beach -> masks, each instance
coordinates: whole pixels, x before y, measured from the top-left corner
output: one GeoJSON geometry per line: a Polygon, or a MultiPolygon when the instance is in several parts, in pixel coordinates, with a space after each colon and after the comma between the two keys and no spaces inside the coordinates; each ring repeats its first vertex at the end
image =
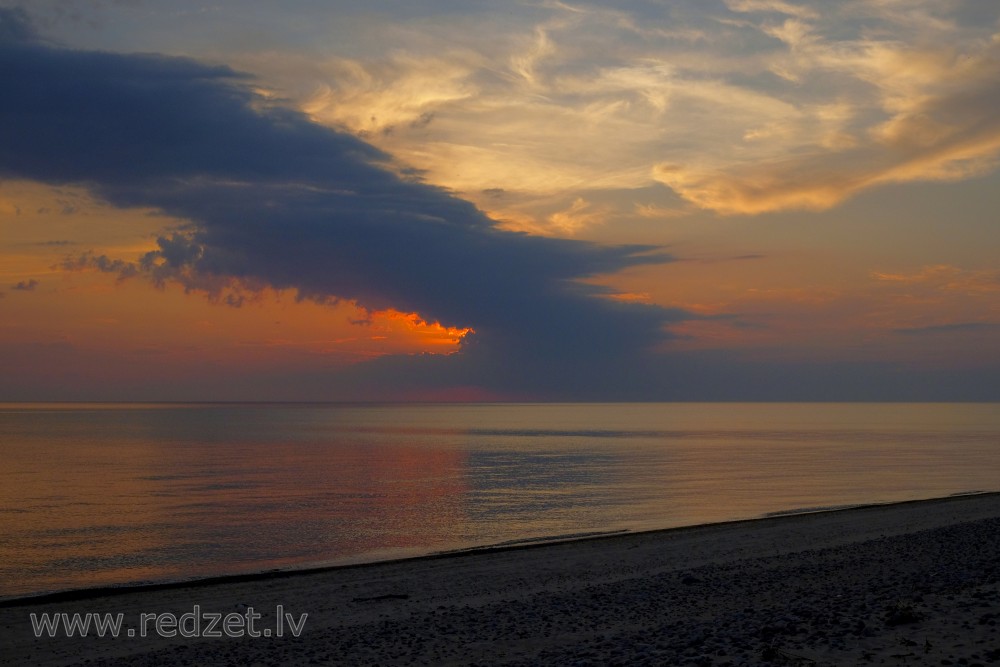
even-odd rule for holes
{"type": "Polygon", "coordinates": [[[417,664],[438,665],[502,664],[809,665],[967,665],[1000,663],[1000,493],[976,495],[771,517],[756,520],[475,551],[310,572],[276,573],[141,589],[93,591],[4,603],[0,610],[0,660],[11,665],[417,664]],[[36,639],[31,614],[122,614],[120,636],[67,637],[63,630],[36,639]],[[220,638],[205,630],[213,617],[232,617],[220,638]]]}

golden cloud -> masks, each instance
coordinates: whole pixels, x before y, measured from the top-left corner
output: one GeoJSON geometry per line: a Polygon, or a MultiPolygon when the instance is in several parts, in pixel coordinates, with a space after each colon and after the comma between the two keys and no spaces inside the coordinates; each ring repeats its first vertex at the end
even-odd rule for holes
{"type": "MultiPolygon", "coordinates": [[[[418,168],[426,180],[476,198],[475,192],[499,188],[537,199],[534,210],[505,211],[508,218],[530,219],[552,231],[579,229],[575,223],[546,220],[553,196],[570,202],[598,189],[636,189],[663,182],[694,206],[726,215],[753,215],[777,210],[825,210],[864,190],[890,183],[968,178],[994,169],[1000,150],[1000,36],[985,34],[981,26],[958,26],[945,7],[922,1],[849,3],[832,12],[815,4],[785,0],[726,0],[727,12],[705,11],[709,23],[671,25],[670,31],[627,11],[544,3],[550,14],[535,24],[463,25],[461,39],[445,43],[443,33],[395,33],[406,38],[391,54],[366,60],[337,57],[286,65],[285,78],[309,77],[313,92],[291,95],[315,120],[360,134],[407,165],[418,168]],[[723,45],[749,32],[770,37],[752,49],[723,45]],[[878,30],[849,27],[879,20],[878,30]]],[[[634,201],[621,210],[634,212],[634,201]]]]}

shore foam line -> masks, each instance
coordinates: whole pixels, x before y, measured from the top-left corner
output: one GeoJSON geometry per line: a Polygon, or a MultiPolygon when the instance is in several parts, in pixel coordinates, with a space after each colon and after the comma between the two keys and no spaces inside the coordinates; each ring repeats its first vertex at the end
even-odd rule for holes
{"type": "Polygon", "coordinates": [[[515,550],[527,550],[587,541],[612,540],[627,536],[666,536],[688,532],[744,526],[811,516],[817,514],[867,511],[916,505],[931,505],[959,501],[972,497],[1000,497],[1000,491],[977,491],[952,493],[946,496],[898,501],[850,504],[778,511],[755,517],[643,530],[628,530],[594,531],[510,540],[492,544],[430,552],[405,557],[325,565],[281,568],[162,581],[130,583],[68,589],[0,598],[0,608],[29,606],[177,589],[210,587],[220,585],[290,578],[346,570],[361,569],[431,560],[478,556],[515,550]]]}
{"type": "Polygon", "coordinates": [[[194,664],[494,664],[599,665],[604,664],[743,665],[985,664],[1000,661],[1000,492],[903,502],[651,531],[587,537],[309,571],[273,572],[137,589],[114,589],[111,594],[32,602],[0,609],[0,663],[105,667],[121,664],[154,664],[166,667],[194,664]],[[195,638],[155,633],[138,638],[54,636],[38,639],[28,618],[33,614],[66,617],[88,614],[119,615],[130,628],[141,616],[176,619],[196,611],[249,617],[250,610],[265,613],[263,625],[287,614],[301,621],[295,640],[260,637],[195,638]]]}

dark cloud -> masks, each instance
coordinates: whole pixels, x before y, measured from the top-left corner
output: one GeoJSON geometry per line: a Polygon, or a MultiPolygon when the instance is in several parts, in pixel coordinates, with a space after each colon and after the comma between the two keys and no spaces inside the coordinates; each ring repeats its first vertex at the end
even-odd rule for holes
{"type": "Polygon", "coordinates": [[[28,43],[37,41],[37,34],[32,25],[26,12],[20,8],[0,8],[0,45],[10,43],[28,43]]]}
{"type": "Polygon", "coordinates": [[[120,259],[113,259],[103,255],[98,255],[88,252],[78,256],[68,257],[56,266],[58,268],[69,271],[79,271],[89,269],[107,273],[113,273],[117,275],[120,281],[137,276],[139,272],[137,264],[120,259]]]}
{"type": "Polygon", "coordinates": [[[0,177],[25,178],[52,184],[78,184],[116,206],[154,207],[191,225],[158,241],[159,248],[134,263],[86,255],[69,263],[123,274],[139,271],[159,282],[175,280],[191,288],[230,297],[233,285],[297,290],[299,296],[323,302],[348,298],[373,311],[389,307],[416,312],[427,320],[477,329],[457,364],[476,381],[501,375],[497,382],[529,388],[599,378],[609,368],[638,370],[648,349],[668,336],[665,325],[691,316],[683,311],[608,299],[601,288],[583,285],[579,280],[642,264],[668,262],[673,258],[651,246],[610,246],[503,231],[470,203],[394,170],[387,155],[358,139],[312,123],[301,113],[271,105],[252,92],[245,75],[179,58],[75,51],[37,44],[23,23],[23,13],[0,10],[10,33],[0,47],[0,63],[5,89],[0,102],[0,177]]]}
{"type": "MultiPolygon", "coordinates": [[[[62,215],[74,215],[79,209],[75,204],[57,198],[55,201],[56,207],[52,208],[45,206],[37,208],[35,212],[40,215],[55,213],[62,215]]],[[[16,214],[20,215],[20,210],[18,209],[16,214]]]]}
{"type": "Polygon", "coordinates": [[[894,329],[893,333],[911,336],[928,335],[945,333],[994,331],[1000,329],[1000,324],[984,322],[969,322],[965,323],[957,323],[920,327],[894,329]]]}
{"type": "Polygon", "coordinates": [[[431,112],[426,112],[422,114],[415,120],[410,123],[410,127],[414,129],[421,129],[426,127],[433,121],[435,114],[431,112]]]}
{"type": "Polygon", "coordinates": [[[22,280],[11,286],[13,290],[24,291],[32,291],[40,284],[38,280],[34,279],[30,279],[28,280],[22,280]]]}
{"type": "Polygon", "coordinates": [[[703,258],[691,257],[680,261],[687,261],[698,262],[703,264],[722,263],[722,262],[749,261],[763,259],[767,259],[767,255],[756,253],[750,253],[741,255],[729,256],[701,257],[703,258]]]}

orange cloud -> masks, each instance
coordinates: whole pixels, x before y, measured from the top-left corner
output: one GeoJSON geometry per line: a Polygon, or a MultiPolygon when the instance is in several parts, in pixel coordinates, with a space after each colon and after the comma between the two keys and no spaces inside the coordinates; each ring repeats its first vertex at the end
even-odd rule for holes
{"type": "Polygon", "coordinates": [[[406,313],[391,309],[371,313],[368,320],[376,331],[398,334],[402,332],[429,347],[425,351],[440,352],[442,347],[452,348],[447,353],[455,352],[464,337],[470,333],[474,333],[474,329],[470,328],[447,327],[437,322],[428,322],[416,313],[406,313]]]}
{"type": "MultiPolygon", "coordinates": [[[[989,39],[958,40],[951,25],[943,23],[926,24],[924,29],[937,31],[943,46],[915,46],[904,41],[862,37],[853,41],[831,42],[814,35],[811,22],[796,17],[777,27],[764,23],[758,29],[782,41],[787,49],[769,57],[770,69],[793,82],[835,73],[866,84],[876,92],[871,102],[855,93],[820,111],[800,106],[804,118],[828,121],[825,135],[797,135],[787,123],[769,123],[744,132],[744,142],[762,143],[753,159],[719,159],[658,164],[653,170],[654,177],[697,206],[725,215],[751,215],[780,210],[825,210],[864,190],[889,183],[961,180],[994,170],[1000,159],[1000,120],[995,112],[1000,99],[1000,33],[989,39]],[[868,142],[856,138],[867,134],[868,142]]],[[[773,9],[787,3],[755,2],[731,2],[729,7],[743,11],[773,9]]]]}
{"type": "Polygon", "coordinates": [[[901,285],[920,286],[935,290],[973,294],[1000,292],[1000,271],[990,270],[967,270],[944,264],[924,266],[919,272],[912,274],[902,274],[874,272],[871,275],[876,281],[901,285]]]}
{"type": "Polygon", "coordinates": [[[549,214],[538,217],[515,210],[487,210],[488,214],[501,221],[500,225],[504,230],[525,232],[539,235],[573,237],[586,229],[600,224],[606,221],[610,214],[609,208],[601,206],[595,206],[581,197],[577,197],[566,207],[549,214]]]}

